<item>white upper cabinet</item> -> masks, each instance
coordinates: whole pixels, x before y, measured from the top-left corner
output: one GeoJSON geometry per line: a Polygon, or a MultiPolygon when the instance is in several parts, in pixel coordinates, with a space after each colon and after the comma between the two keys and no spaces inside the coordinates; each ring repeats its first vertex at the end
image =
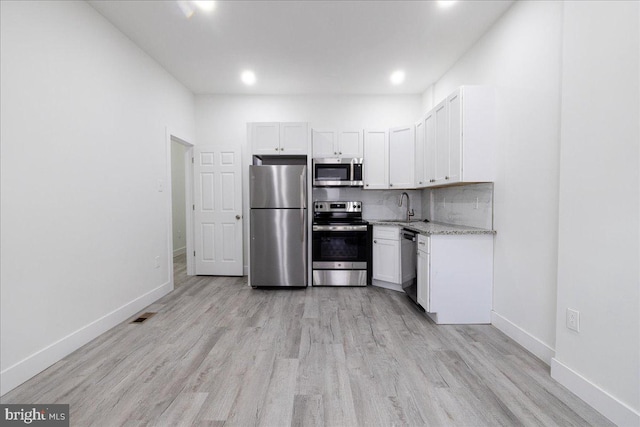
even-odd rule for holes
{"type": "Polygon", "coordinates": [[[360,129],[356,131],[340,131],[338,134],[338,156],[345,157],[363,158],[363,133],[360,129]]]}
{"type": "Polygon", "coordinates": [[[280,123],[280,154],[287,155],[308,155],[308,123],[280,123]]]}
{"type": "Polygon", "coordinates": [[[435,114],[435,110],[432,110],[424,116],[424,145],[425,145],[423,162],[425,185],[428,186],[435,182],[436,166],[436,135],[435,114]]]}
{"type": "Polygon", "coordinates": [[[415,136],[414,124],[408,126],[392,128],[389,132],[389,188],[398,189],[408,189],[415,188],[414,176],[415,136]]]}
{"type": "Polygon", "coordinates": [[[255,155],[308,155],[308,123],[302,123],[256,122],[249,124],[249,130],[252,154],[255,155]]]}
{"type": "Polygon", "coordinates": [[[312,129],[312,151],[314,159],[315,158],[337,157],[337,144],[336,131],[332,130],[324,130],[312,129]]]}
{"type": "Polygon", "coordinates": [[[276,155],[280,154],[280,124],[276,122],[277,123],[250,123],[250,134],[252,150],[252,154],[261,155],[276,155]]]}
{"type": "Polygon", "coordinates": [[[433,174],[430,178],[432,183],[441,184],[447,180],[449,169],[449,149],[448,126],[448,113],[446,101],[443,101],[434,108],[435,130],[435,141],[434,139],[435,150],[433,174]]]}
{"type": "Polygon", "coordinates": [[[495,180],[495,110],[494,91],[491,87],[475,86],[463,86],[458,89],[428,113],[425,122],[425,171],[428,185],[442,185],[463,182],[487,182],[495,180]],[[434,124],[433,129],[429,129],[428,120],[433,120],[434,124]]]}
{"type": "Polygon", "coordinates": [[[426,186],[425,169],[424,162],[425,164],[425,134],[424,132],[425,120],[423,116],[415,125],[415,188],[421,188],[426,186]]]}
{"type": "Polygon", "coordinates": [[[363,134],[361,130],[338,131],[332,130],[322,130],[312,129],[313,157],[317,158],[328,157],[355,157],[359,158],[363,157],[363,134]]]}
{"type": "Polygon", "coordinates": [[[456,91],[447,98],[448,119],[448,130],[449,166],[446,178],[452,182],[460,182],[462,174],[462,147],[463,143],[462,134],[462,121],[463,117],[462,104],[462,91],[456,91]]]}
{"type": "Polygon", "coordinates": [[[364,133],[364,189],[387,189],[389,185],[389,168],[388,157],[389,145],[388,132],[385,130],[365,130],[364,133]]]}

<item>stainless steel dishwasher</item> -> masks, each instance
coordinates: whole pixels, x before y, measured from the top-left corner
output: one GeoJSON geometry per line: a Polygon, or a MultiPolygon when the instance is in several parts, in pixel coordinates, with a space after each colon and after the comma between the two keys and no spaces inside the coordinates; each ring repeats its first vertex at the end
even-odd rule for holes
{"type": "Polygon", "coordinates": [[[417,233],[408,229],[402,229],[401,250],[401,267],[402,287],[406,294],[412,299],[414,303],[418,304],[417,299],[417,233]]]}

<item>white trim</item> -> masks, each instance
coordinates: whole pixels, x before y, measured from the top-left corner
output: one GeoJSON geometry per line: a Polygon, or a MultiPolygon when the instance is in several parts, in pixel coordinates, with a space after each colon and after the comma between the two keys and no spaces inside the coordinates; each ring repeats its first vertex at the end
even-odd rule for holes
{"type": "Polygon", "coordinates": [[[183,248],[179,248],[173,251],[173,257],[174,257],[185,254],[186,252],[186,247],[181,247],[183,248]]]}
{"type": "Polygon", "coordinates": [[[244,265],[243,270],[243,272],[244,276],[248,276],[249,274],[249,267],[248,265],[244,265]]]}
{"type": "Polygon", "coordinates": [[[640,413],[607,392],[601,388],[559,361],[554,357],[551,362],[551,377],[557,381],[599,412],[613,422],[619,426],[636,426],[640,425],[640,413]]]}
{"type": "Polygon", "coordinates": [[[395,291],[404,293],[404,290],[403,290],[401,285],[393,283],[375,279],[372,279],[372,285],[375,286],[395,291]]]}
{"type": "Polygon", "coordinates": [[[64,337],[0,372],[0,395],[3,395],[62,359],[100,335],[124,321],[167,294],[172,291],[172,283],[168,282],[160,286],[126,304],[64,337]]]}
{"type": "Polygon", "coordinates": [[[550,365],[553,357],[555,357],[555,350],[506,318],[494,311],[491,311],[491,323],[494,326],[510,338],[515,341],[548,365],[550,365]]]}
{"type": "MultiPolygon", "coordinates": [[[[186,219],[186,229],[185,233],[186,241],[186,254],[192,254],[195,249],[194,242],[195,234],[194,236],[193,211],[192,206],[194,202],[193,197],[193,164],[192,159],[194,155],[194,145],[189,145],[185,151],[185,207],[186,211],[185,215],[186,219]]],[[[187,275],[195,275],[195,256],[187,256],[187,275]]]]}

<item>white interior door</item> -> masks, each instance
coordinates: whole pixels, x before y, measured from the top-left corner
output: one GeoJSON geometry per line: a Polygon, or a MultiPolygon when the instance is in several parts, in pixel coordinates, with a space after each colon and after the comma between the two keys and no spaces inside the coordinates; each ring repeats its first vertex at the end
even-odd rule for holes
{"type": "Polygon", "coordinates": [[[237,276],[243,275],[243,256],[241,160],[240,149],[236,147],[227,148],[216,146],[194,148],[194,211],[195,271],[197,275],[214,275],[237,276]]]}

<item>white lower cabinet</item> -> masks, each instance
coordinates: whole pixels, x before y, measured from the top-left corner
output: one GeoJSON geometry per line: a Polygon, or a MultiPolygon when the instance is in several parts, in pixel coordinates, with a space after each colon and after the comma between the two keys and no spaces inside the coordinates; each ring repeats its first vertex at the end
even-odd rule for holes
{"type": "Polygon", "coordinates": [[[399,290],[401,289],[400,228],[393,226],[373,226],[373,264],[372,271],[374,284],[399,290]],[[380,281],[397,286],[385,286],[380,281]]]}
{"type": "Polygon", "coordinates": [[[417,302],[424,308],[426,312],[430,312],[429,277],[429,237],[422,235],[418,235],[417,244],[418,242],[417,271],[417,302]]]}
{"type": "Polygon", "coordinates": [[[491,324],[493,265],[493,234],[466,234],[464,235],[435,235],[418,237],[418,281],[417,300],[436,324],[491,324]]]}

